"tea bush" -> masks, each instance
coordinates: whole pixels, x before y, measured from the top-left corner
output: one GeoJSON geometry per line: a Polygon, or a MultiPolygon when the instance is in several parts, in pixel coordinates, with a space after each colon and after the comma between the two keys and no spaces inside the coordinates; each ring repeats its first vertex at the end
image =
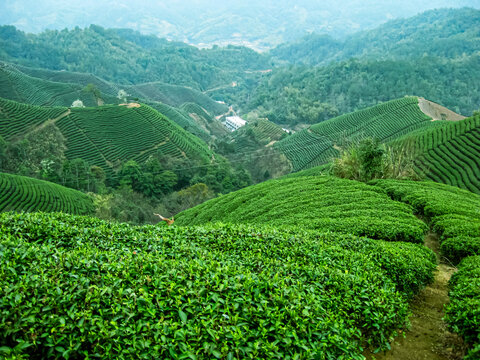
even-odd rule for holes
{"type": "Polygon", "coordinates": [[[269,181],[234,192],[209,201],[176,215],[177,223],[183,225],[196,225],[211,222],[219,222],[266,224],[279,227],[295,225],[307,229],[339,232],[378,239],[421,243],[427,228],[424,223],[415,217],[410,206],[391,200],[383,189],[370,186],[355,181],[325,176],[290,178],[269,181]]]}
{"type": "Polygon", "coordinates": [[[435,266],[433,252],[419,245],[386,242],[333,233],[321,234],[296,228],[282,230],[266,227],[221,224],[198,227],[139,227],[104,222],[97,219],[59,214],[20,214],[6,213],[0,215],[0,318],[0,354],[23,356],[23,358],[93,358],[116,359],[144,358],[201,359],[219,358],[232,359],[257,358],[280,359],[364,359],[362,352],[365,346],[385,348],[396,329],[406,326],[408,311],[406,299],[431,280],[435,266]]]}
{"type": "Polygon", "coordinates": [[[472,360],[477,359],[480,354],[480,256],[474,256],[464,259],[459,266],[459,271],[452,276],[450,283],[450,302],[447,306],[445,319],[450,325],[453,330],[463,336],[464,340],[471,349],[466,358],[472,360]]]}
{"type": "Polygon", "coordinates": [[[480,234],[480,196],[471,192],[447,185],[430,182],[422,182],[387,180],[377,180],[370,183],[376,186],[384,188],[392,198],[410,204],[417,214],[424,216],[426,221],[430,224],[433,230],[440,235],[442,255],[455,265],[466,256],[480,254],[480,245],[478,241],[480,234]]]}

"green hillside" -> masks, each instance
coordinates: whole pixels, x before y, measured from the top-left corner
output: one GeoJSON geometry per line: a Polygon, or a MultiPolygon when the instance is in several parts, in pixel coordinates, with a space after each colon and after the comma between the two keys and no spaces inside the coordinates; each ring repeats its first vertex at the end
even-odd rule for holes
{"type": "Polygon", "coordinates": [[[188,103],[194,103],[202,107],[213,114],[217,115],[225,113],[229,109],[226,105],[218,103],[214,101],[206,95],[197,90],[187,87],[156,82],[157,83],[148,83],[131,86],[126,87],[126,90],[131,96],[149,100],[161,102],[175,107],[179,107],[183,104],[188,103]]]}
{"type": "Polygon", "coordinates": [[[287,133],[279,126],[265,119],[258,119],[247,123],[247,124],[234,132],[234,139],[235,151],[238,152],[250,151],[255,150],[262,146],[271,146],[276,142],[287,136],[287,133]]]}
{"type": "Polygon", "coordinates": [[[62,214],[0,214],[0,269],[10,274],[0,278],[0,355],[47,357],[96,356],[103,359],[188,357],[198,359],[227,358],[274,359],[278,358],[329,359],[364,359],[363,349],[387,349],[391,335],[407,324],[408,300],[422,287],[432,281],[435,265],[432,251],[414,244],[386,242],[331,233],[307,232],[299,228],[282,231],[269,227],[223,225],[194,227],[137,227],[100,221],[92,218],[67,216],[62,214]],[[29,342],[30,346],[12,347],[29,342]],[[30,343],[33,333],[36,342],[30,343]]]}
{"type": "Polygon", "coordinates": [[[394,142],[396,144],[401,144],[407,147],[411,153],[417,154],[416,159],[416,165],[420,172],[428,178],[438,182],[456,186],[463,188],[475,193],[480,193],[480,114],[458,122],[441,123],[433,128],[429,128],[418,131],[401,138],[394,142]]]}
{"type": "Polygon", "coordinates": [[[200,49],[181,42],[172,42],[126,30],[106,29],[92,24],[89,28],[58,31],[45,31],[39,34],[27,34],[11,26],[0,26],[0,60],[11,62],[26,66],[55,70],[65,70],[74,72],[93,73],[105,80],[120,84],[138,84],[150,82],[160,82],[168,84],[187,86],[203,91],[247,78],[255,79],[259,76],[255,71],[268,69],[270,65],[269,58],[246,47],[230,46],[223,48],[200,49]],[[151,42],[151,46],[145,46],[145,42],[151,42]],[[246,76],[246,71],[252,71],[250,75],[246,76]]]}
{"type": "Polygon", "coordinates": [[[186,131],[147,105],[137,105],[133,107],[111,105],[93,108],[56,108],[39,107],[17,103],[12,101],[0,99],[0,134],[6,141],[15,141],[30,132],[43,127],[47,124],[54,125],[60,130],[65,140],[66,150],[65,154],[68,159],[80,158],[88,161],[90,165],[97,165],[109,173],[122,163],[129,160],[135,160],[140,163],[146,160],[151,155],[156,153],[176,158],[187,158],[206,162],[210,161],[212,153],[204,142],[186,131]]]}
{"type": "Polygon", "coordinates": [[[0,173],[0,212],[13,211],[35,212],[39,211],[46,212],[62,212],[77,215],[89,215],[94,213],[94,206],[91,198],[81,192],[52,183],[45,181],[22,176],[0,173]]]}
{"type": "Polygon", "coordinates": [[[165,84],[160,82],[135,85],[122,85],[111,83],[91,74],[66,71],[58,71],[34,68],[0,62],[0,97],[33,105],[50,106],[69,106],[77,99],[82,100],[85,106],[96,106],[100,103],[117,104],[122,101],[118,96],[120,90],[125,90],[128,99],[140,99],[145,102],[160,102],[177,108],[186,103],[195,103],[215,115],[223,114],[228,110],[227,106],[214,101],[206,95],[189,87],[165,84]],[[87,86],[91,87],[89,92],[87,86]]]}
{"type": "Polygon", "coordinates": [[[148,102],[147,104],[168,118],[187,131],[202,139],[207,142],[207,141],[211,140],[211,137],[207,131],[199,124],[186,112],[183,109],[174,107],[160,102],[148,102]]]}
{"type": "Polygon", "coordinates": [[[28,104],[43,106],[70,106],[75,100],[80,99],[85,106],[96,106],[97,102],[93,94],[82,91],[83,87],[79,85],[66,83],[49,81],[29,76],[17,70],[12,66],[5,63],[0,63],[0,97],[28,104]]]}
{"type": "Polygon", "coordinates": [[[420,110],[418,97],[407,97],[334,118],[311,126],[307,129],[298,132],[275,144],[276,148],[284,153],[291,162],[295,171],[327,163],[338,154],[337,146],[366,137],[375,137],[384,142],[394,139],[417,129],[433,126],[432,118],[420,110]]]}
{"type": "Polygon", "coordinates": [[[296,178],[269,181],[234,192],[209,201],[176,215],[176,222],[181,225],[195,225],[210,222],[221,222],[263,224],[278,226],[299,226],[303,228],[339,232],[379,239],[422,242],[426,229],[423,223],[414,217],[410,207],[392,200],[381,190],[357,182],[329,177],[305,177],[300,180],[296,178]]]}
{"type": "Polygon", "coordinates": [[[313,65],[327,64],[333,61],[345,60],[353,57],[373,59],[401,59],[417,57],[422,57],[426,54],[439,57],[448,58],[471,55],[480,50],[480,10],[471,8],[464,8],[460,9],[443,9],[431,10],[409,18],[392,20],[374,29],[357,33],[349,36],[343,41],[336,40],[331,37],[324,35],[311,34],[295,42],[283,44],[270,51],[271,55],[278,59],[292,63],[300,63],[313,65]]]}

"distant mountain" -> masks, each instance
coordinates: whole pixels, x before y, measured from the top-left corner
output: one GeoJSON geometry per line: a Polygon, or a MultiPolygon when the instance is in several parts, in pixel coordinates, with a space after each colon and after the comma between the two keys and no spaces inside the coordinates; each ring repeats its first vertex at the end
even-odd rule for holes
{"type": "Polygon", "coordinates": [[[10,24],[29,32],[40,32],[46,29],[58,29],[90,26],[91,23],[107,27],[129,28],[149,34],[199,45],[226,44],[246,45],[259,49],[265,49],[286,41],[292,41],[308,33],[313,32],[340,37],[365,29],[372,28],[392,18],[412,16],[419,12],[434,8],[467,6],[480,7],[479,0],[434,0],[427,2],[421,2],[410,0],[381,2],[376,0],[349,0],[340,2],[331,0],[326,1],[304,0],[293,2],[287,0],[241,1],[236,0],[216,1],[207,0],[169,1],[144,0],[135,2],[125,0],[109,1],[86,0],[79,2],[52,0],[33,1],[23,0],[3,0],[0,6],[0,24],[10,24]]]}
{"type": "Polygon", "coordinates": [[[480,50],[480,11],[472,8],[463,8],[461,9],[450,9],[432,10],[407,19],[392,20],[372,30],[359,32],[348,37],[343,41],[337,40],[325,35],[311,34],[296,42],[284,44],[277,47],[270,52],[272,56],[287,62],[314,65],[327,64],[333,61],[342,61],[353,57],[371,60],[379,60],[394,59],[399,60],[427,56],[433,56],[445,58],[453,58],[472,55],[480,50]]]}
{"type": "Polygon", "coordinates": [[[187,86],[203,91],[207,91],[213,88],[240,84],[247,79],[256,79],[261,75],[260,71],[271,69],[271,63],[269,57],[244,47],[229,46],[224,48],[201,49],[178,42],[171,42],[150,36],[145,36],[130,30],[105,29],[98,26],[92,25],[84,30],[77,28],[70,31],[47,31],[36,35],[23,33],[12,26],[0,26],[0,60],[31,67],[93,74],[111,82],[122,84],[133,84],[159,82],[187,86]]]}

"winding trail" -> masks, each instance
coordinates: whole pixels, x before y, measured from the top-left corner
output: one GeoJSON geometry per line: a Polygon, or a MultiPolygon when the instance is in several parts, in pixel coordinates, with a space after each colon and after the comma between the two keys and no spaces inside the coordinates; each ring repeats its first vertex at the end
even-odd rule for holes
{"type": "Polygon", "coordinates": [[[448,282],[452,274],[456,271],[454,267],[441,263],[438,238],[437,234],[430,232],[425,238],[425,245],[436,253],[438,266],[434,282],[421,291],[414,299],[411,304],[412,315],[410,316],[411,328],[405,332],[404,337],[401,333],[391,345],[391,351],[379,354],[365,354],[367,359],[384,360],[462,360],[464,350],[461,338],[449,331],[442,319],[444,315],[444,305],[449,302],[448,293],[448,282]]]}

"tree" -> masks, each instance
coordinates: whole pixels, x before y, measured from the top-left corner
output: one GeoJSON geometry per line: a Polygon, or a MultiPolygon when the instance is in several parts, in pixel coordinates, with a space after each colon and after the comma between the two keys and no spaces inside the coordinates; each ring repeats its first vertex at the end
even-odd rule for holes
{"type": "Polygon", "coordinates": [[[333,162],[330,171],[334,176],[366,182],[374,179],[385,178],[420,180],[420,177],[415,170],[415,155],[407,150],[407,147],[389,147],[381,143],[376,139],[366,138],[356,142],[352,143],[340,148],[340,155],[333,162]]]}
{"type": "Polygon", "coordinates": [[[82,108],[85,107],[83,103],[80,99],[75,100],[72,104],[71,107],[75,108],[80,107],[82,108]]]}
{"type": "Polygon", "coordinates": [[[168,194],[172,192],[178,181],[178,177],[173,171],[167,170],[162,172],[154,177],[154,182],[155,188],[160,190],[163,194],[168,194]]]}
{"type": "Polygon", "coordinates": [[[141,192],[143,186],[141,182],[142,180],[142,171],[140,167],[136,161],[131,160],[124,163],[119,173],[120,181],[120,185],[126,185],[130,186],[133,190],[141,192]]]}

